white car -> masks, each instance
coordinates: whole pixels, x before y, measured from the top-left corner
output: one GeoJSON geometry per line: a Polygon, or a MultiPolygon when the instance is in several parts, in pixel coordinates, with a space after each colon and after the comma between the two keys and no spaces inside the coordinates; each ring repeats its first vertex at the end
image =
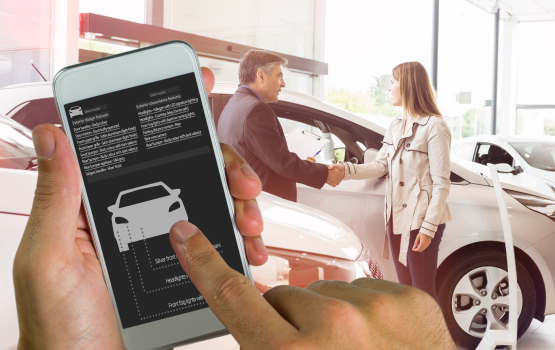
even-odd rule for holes
{"type": "MultiPolygon", "coordinates": [[[[436,284],[444,316],[454,340],[459,344],[471,349],[481,340],[487,327],[502,328],[507,326],[508,284],[503,233],[497,201],[489,174],[478,174],[452,161],[451,189],[448,201],[454,217],[447,225],[440,246],[436,284]]],[[[548,198],[542,193],[503,181],[505,200],[509,208],[517,258],[519,335],[526,331],[533,318],[543,321],[545,315],[555,314],[555,257],[552,252],[555,242],[555,200],[548,198]]],[[[374,160],[386,130],[380,118],[362,117],[327,104],[312,96],[282,90],[279,102],[270,104],[279,119],[286,134],[298,127],[326,136],[331,131],[331,138],[336,145],[336,155],[355,162],[369,162],[374,160]]],[[[358,181],[345,181],[335,188],[324,186],[321,191],[298,183],[298,202],[325,212],[342,221],[354,231],[376,256],[386,279],[397,281],[393,260],[381,259],[385,230],[384,214],[385,178],[358,181]]],[[[237,88],[235,84],[219,84],[214,87],[210,99],[216,124],[223,109],[237,88]]],[[[319,155],[316,160],[326,163],[330,161],[319,155]]]]}
{"type": "Polygon", "coordinates": [[[473,171],[482,174],[487,174],[487,163],[497,164],[504,163],[512,167],[511,172],[500,175],[500,179],[515,184],[532,189],[549,197],[555,198],[555,138],[536,138],[510,137],[498,135],[481,135],[476,137],[466,138],[453,143],[451,155],[453,160],[473,171]]]}
{"type": "Polygon", "coordinates": [[[180,220],[189,220],[182,201],[178,196],[181,192],[181,189],[171,189],[161,181],[120,192],[117,199],[116,203],[108,208],[112,215],[112,224],[114,233],[120,252],[127,251],[130,243],[161,235],[168,233],[173,225],[180,220]]]}
{"type": "Polygon", "coordinates": [[[83,112],[81,107],[77,106],[74,106],[69,109],[69,114],[71,118],[78,115],[83,115],[83,112]]]}
{"type": "MultiPolygon", "coordinates": [[[[476,345],[483,336],[486,327],[503,328],[507,323],[508,290],[504,241],[497,201],[489,174],[474,172],[452,161],[451,189],[448,201],[454,217],[447,225],[440,247],[436,283],[445,318],[452,335],[456,342],[468,348],[476,345]],[[485,305],[486,313],[482,314],[485,305]]],[[[545,316],[555,314],[555,255],[551,252],[555,246],[555,200],[539,192],[503,180],[504,196],[511,218],[517,264],[519,299],[519,336],[526,331],[533,318],[543,321],[545,316]]],[[[346,224],[371,251],[386,279],[398,281],[392,260],[381,259],[385,227],[383,216],[385,185],[383,178],[358,181],[345,181],[335,188],[326,185],[320,190],[298,184],[298,200],[304,210],[315,208],[319,214],[324,212],[346,224]]],[[[298,127],[317,133],[331,131],[331,138],[346,160],[369,162],[375,158],[386,130],[379,121],[374,124],[372,116],[362,117],[325,103],[313,96],[283,90],[279,101],[270,105],[278,116],[286,134],[298,127]]],[[[223,109],[237,88],[236,84],[217,83],[209,97],[211,107],[216,124],[223,109]]],[[[335,244],[342,240],[330,229],[310,229],[304,220],[299,218],[294,225],[321,237],[334,239],[335,244]]],[[[51,90],[38,97],[37,92],[28,86],[19,88],[12,88],[10,93],[17,102],[27,99],[17,94],[28,96],[32,92],[38,98],[52,97],[51,90]]],[[[292,247],[305,239],[306,234],[281,235],[279,243],[292,247]]],[[[269,229],[268,220],[285,220],[296,217],[286,211],[283,218],[276,215],[265,216],[265,230],[269,229]]],[[[299,208],[298,204],[275,198],[282,208],[299,208]]],[[[9,105],[2,98],[0,88],[0,107],[9,105]]],[[[321,162],[329,162],[320,155],[316,159],[321,162]]]]}
{"type": "MultiPolygon", "coordinates": [[[[372,260],[369,249],[363,245],[353,231],[340,221],[318,210],[299,204],[290,202],[264,192],[257,198],[264,220],[264,230],[262,235],[268,250],[269,260],[265,265],[251,268],[256,286],[261,293],[274,286],[286,284],[303,287],[316,280],[327,279],[350,281],[360,277],[380,277],[381,273],[372,260]]],[[[36,157],[32,143],[30,130],[0,114],[0,309],[2,313],[0,320],[0,350],[12,350],[16,348],[19,335],[12,274],[13,261],[30,213],[37,181],[36,157]]],[[[177,198],[177,189],[164,189],[174,191],[168,209],[177,202],[183,205],[177,198]]]]}
{"type": "Polygon", "coordinates": [[[0,88],[0,113],[16,121],[29,129],[33,129],[37,124],[48,123],[61,126],[56,107],[52,97],[52,87],[51,82],[41,82],[39,83],[29,83],[13,85],[0,88]]]}

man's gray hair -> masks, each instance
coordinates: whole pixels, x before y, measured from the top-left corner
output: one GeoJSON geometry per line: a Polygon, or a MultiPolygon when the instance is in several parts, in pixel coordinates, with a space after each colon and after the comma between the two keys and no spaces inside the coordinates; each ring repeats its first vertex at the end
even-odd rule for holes
{"type": "Polygon", "coordinates": [[[287,59],[281,57],[269,51],[261,50],[251,49],[241,59],[239,66],[239,85],[246,85],[252,83],[256,80],[256,72],[260,69],[264,72],[266,76],[270,75],[276,64],[280,64],[285,67],[288,63],[287,59]]]}

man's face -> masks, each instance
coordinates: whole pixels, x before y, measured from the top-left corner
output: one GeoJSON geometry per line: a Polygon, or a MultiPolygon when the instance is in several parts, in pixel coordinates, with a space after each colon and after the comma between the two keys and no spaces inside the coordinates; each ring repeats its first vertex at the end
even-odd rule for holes
{"type": "Polygon", "coordinates": [[[276,64],[270,75],[264,77],[264,78],[260,85],[259,84],[261,91],[259,93],[262,97],[266,103],[278,102],[279,91],[286,86],[283,77],[283,69],[281,64],[276,64]]]}

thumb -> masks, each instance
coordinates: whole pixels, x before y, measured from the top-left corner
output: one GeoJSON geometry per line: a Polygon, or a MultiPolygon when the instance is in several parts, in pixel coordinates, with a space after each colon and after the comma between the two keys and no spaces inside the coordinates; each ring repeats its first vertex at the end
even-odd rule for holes
{"type": "Polygon", "coordinates": [[[61,129],[49,124],[43,124],[36,127],[33,131],[33,137],[38,163],[38,180],[32,209],[23,239],[32,239],[38,246],[51,243],[58,245],[72,242],[76,231],[77,223],[81,202],[81,185],[79,168],[74,154],[67,138],[61,129]]]}
{"type": "Polygon", "coordinates": [[[419,244],[420,238],[421,237],[417,236],[413,245],[413,249],[416,249],[417,248],[419,244]]]}

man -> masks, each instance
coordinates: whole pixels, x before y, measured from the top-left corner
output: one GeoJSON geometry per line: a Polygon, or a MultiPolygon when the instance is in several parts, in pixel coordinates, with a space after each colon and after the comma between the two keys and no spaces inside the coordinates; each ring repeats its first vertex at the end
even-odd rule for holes
{"type": "Polygon", "coordinates": [[[296,182],[320,189],[327,182],[334,186],[341,182],[340,173],[322,164],[316,164],[310,161],[300,159],[296,154],[289,151],[281,125],[272,109],[267,103],[278,102],[279,91],[286,86],[283,79],[283,67],[287,64],[287,60],[265,50],[249,50],[243,57],[240,63],[239,70],[240,86],[223,110],[219,120],[217,131],[220,141],[233,146],[244,159],[250,164],[262,181],[262,190],[292,201],[297,201],[296,182]]]}

